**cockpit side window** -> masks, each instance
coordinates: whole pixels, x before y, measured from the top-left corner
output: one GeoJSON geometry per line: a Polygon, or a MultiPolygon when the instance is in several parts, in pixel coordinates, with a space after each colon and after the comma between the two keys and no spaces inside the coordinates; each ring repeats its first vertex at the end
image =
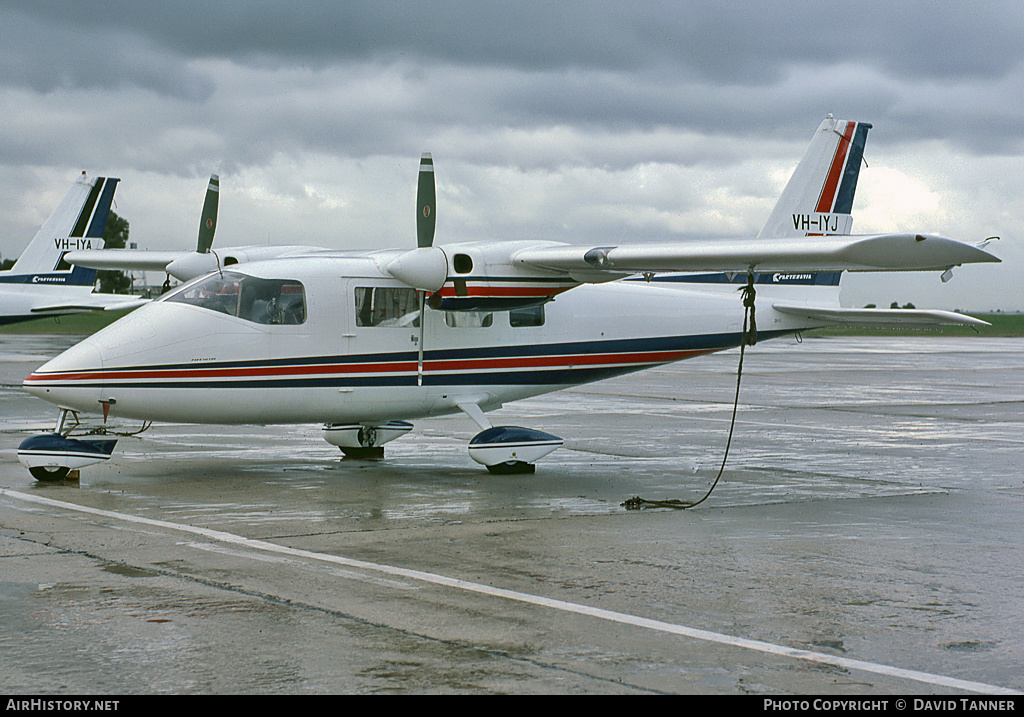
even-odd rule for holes
{"type": "Polygon", "coordinates": [[[162,301],[181,303],[197,306],[260,324],[303,324],[306,318],[304,288],[301,283],[293,280],[265,279],[229,272],[218,272],[198,281],[187,284],[176,291],[163,297],[162,301]]]}
{"type": "Polygon", "coordinates": [[[241,283],[239,298],[239,317],[261,324],[301,324],[305,322],[305,307],[303,285],[294,281],[246,277],[241,283]]]}

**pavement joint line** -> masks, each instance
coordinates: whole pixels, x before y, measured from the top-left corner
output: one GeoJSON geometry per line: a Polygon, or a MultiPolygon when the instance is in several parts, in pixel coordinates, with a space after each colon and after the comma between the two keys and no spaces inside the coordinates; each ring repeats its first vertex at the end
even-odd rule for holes
{"type": "Polygon", "coordinates": [[[294,548],[217,530],[153,519],[46,498],[0,487],[0,494],[14,499],[131,523],[200,535],[212,540],[280,554],[371,571],[537,606],[718,644],[852,670],[856,670],[948,688],[983,694],[1020,695],[1019,691],[994,685],[832,655],[719,633],[584,605],[496,587],[417,570],[386,565],[294,548]]]}

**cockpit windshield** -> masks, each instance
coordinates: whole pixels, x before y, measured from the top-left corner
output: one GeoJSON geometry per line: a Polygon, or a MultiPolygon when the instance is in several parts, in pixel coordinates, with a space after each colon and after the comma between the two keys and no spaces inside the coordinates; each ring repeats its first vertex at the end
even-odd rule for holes
{"type": "Polygon", "coordinates": [[[218,272],[198,281],[187,284],[174,292],[163,297],[162,301],[190,304],[261,324],[303,324],[306,319],[304,289],[301,283],[293,280],[265,279],[245,275],[234,272],[218,272]]]}

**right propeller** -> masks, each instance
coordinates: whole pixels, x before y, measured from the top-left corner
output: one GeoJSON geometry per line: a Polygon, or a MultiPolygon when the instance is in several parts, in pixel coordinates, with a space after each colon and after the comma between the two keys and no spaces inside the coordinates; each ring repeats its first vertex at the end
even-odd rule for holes
{"type": "Polygon", "coordinates": [[[421,159],[417,195],[417,249],[404,253],[387,265],[388,272],[397,279],[420,291],[432,293],[440,290],[448,277],[448,260],[441,248],[432,247],[436,222],[436,198],[433,161],[430,153],[424,153],[421,159]]]}
{"type": "Polygon", "coordinates": [[[436,199],[433,160],[431,153],[423,153],[421,160],[419,174],[417,196],[418,213],[417,218],[417,246],[421,248],[432,246],[434,236],[436,220],[435,214],[436,204],[436,199]]]}

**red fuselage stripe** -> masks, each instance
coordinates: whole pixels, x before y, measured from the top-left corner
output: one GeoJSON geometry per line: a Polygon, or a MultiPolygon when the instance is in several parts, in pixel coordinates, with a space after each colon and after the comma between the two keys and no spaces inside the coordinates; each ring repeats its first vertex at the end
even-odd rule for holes
{"type": "MultiPolygon", "coordinates": [[[[399,361],[393,362],[260,367],[163,369],[157,370],[138,369],[72,372],[30,375],[25,381],[32,384],[80,382],[85,384],[105,381],[187,379],[298,377],[321,375],[416,373],[418,366],[416,362],[399,361]]],[[[428,360],[424,362],[424,372],[436,373],[525,368],[541,369],[586,366],[669,363],[712,352],[710,349],[696,350],[655,351],[611,354],[587,354],[446,360],[428,360]]]]}

